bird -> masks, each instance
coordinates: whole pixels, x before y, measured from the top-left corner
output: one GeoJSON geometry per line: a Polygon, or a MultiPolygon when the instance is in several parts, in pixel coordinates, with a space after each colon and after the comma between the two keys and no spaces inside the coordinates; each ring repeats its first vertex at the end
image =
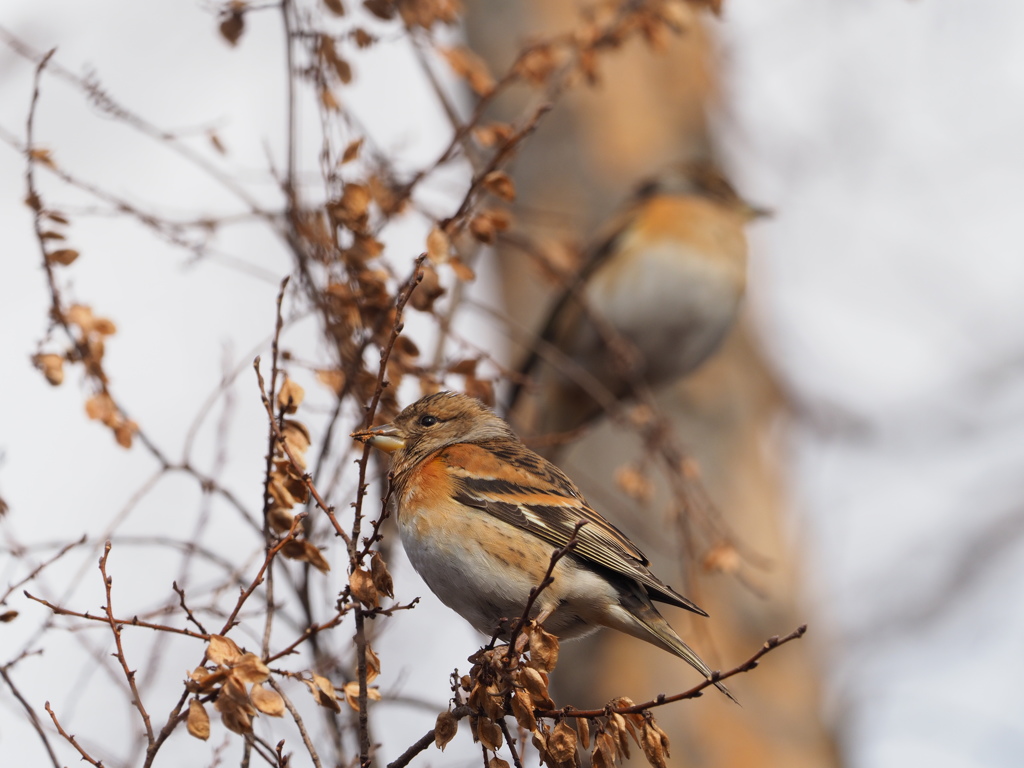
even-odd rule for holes
{"type": "MultiPolygon", "coordinates": [[[[747,244],[744,228],[749,221],[769,213],[744,201],[710,159],[674,164],[639,187],[622,214],[614,217],[585,259],[584,264],[552,304],[535,342],[519,368],[519,376],[507,403],[513,415],[527,380],[536,398],[533,433],[573,433],[601,414],[609,403],[634,395],[638,383],[652,388],[681,378],[699,367],[718,348],[735,321],[746,286],[747,244]]],[[[531,423],[529,417],[517,416],[516,423],[531,423]]]]}
{"type": "Polygon", "coordinates": [[[434,595],[483,634],[507,639],[507,627],[523,614],[531,589],[543,581],[554,551],[567,546],[575,534],[576,543],[554,566],[552,583],[538,595],[531,615],[550,633],[561,639],[580,637],[604,627],[624,632],[680,657],[710,680],[713,672],[677,634],[654,605],[654,601],[675,605],[705,617],[709,614],[651,573],[649,561],[635,544],[590,506],[573,481],[551,462],[528,448],[507,423],[479,400],[460,393],[441,391],[410,404],[390,423],[353,432],[351,437],[391,454],[391,498],[401,541],[409,559],[434,595]]]}

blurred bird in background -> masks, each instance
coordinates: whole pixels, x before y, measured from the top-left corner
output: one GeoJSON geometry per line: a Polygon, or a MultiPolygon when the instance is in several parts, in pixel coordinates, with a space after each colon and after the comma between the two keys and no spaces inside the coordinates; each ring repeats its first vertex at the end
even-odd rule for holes
{"type": "Polygon", "coordinates": [[[616,217],[576,275],[554,303],[536,341],[519,370],[521,382],[511,393],[508,412],[535,433],[573,433],[601,414],[608,402],[629,397],[640,386],[655,387],[675,380],[693,371],[717,349],[735,320],[746,285],[747,244],[744,229],[747,222],[768,212],[745,203],[713,164],[704,161],[677,164],[640,186],[623,213],[616,217]],[[523,418],[521,406],[532,400],[534,416],[523,418]]]}

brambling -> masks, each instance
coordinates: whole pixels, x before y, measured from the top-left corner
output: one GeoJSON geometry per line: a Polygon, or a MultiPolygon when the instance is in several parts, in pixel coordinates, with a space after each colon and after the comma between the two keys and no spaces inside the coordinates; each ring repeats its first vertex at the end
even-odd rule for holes
{"type": "Polygon", "coordinates": [[[404,409],[391,424],[354,432],[352,436],[391,454],[392,499],[401,539],[411,563],[437,597],[481,632],[507,638],[508,627],[522,615],[531,589],[543,580],[554,551],[568,544],[579,521],[586,521],[576,534],[576,546],[554,566],[553,583],[539,594],[531,615],[549,632],[563,639],[583,636],[601,627],[610,627],[646,641],[685,660],[707,678],[711,669],[683,642],[651,602],[665,602],[707,617],[704,611],[653,575],[644,554],[620,531],[590,507],[576,486],[561,470],[525,446],[506,422],[477,400],[458,393],[442,392],[425,397],[404,409]]]}
{"type": "MultiPolygon", "coordinates": [[[[716,350],[735,320],[746,285],[747,245],[743,225],[766,212],[746,204],[718,171],[707,162],[674,165],[666,173],[642,185],[624,213],[616,218],[591,252],[582,269],[552,307],[532,351],[519,372],[534,379],[539,395],[536,428],[551,432],[570,432],[598,416],[603,409],[579,381],[580,371],[569,371],[556,357],[568,357],[593,384],[605,387],[614,400],[629,397],[638,381],[652,387],[673,381],[693,371],[716,350]],[[624,340],[633,353],[625,360],[609,352],[609,334],[624,340]]],[[[519,389],[513,392],[511,405],[515,405],[519,389]]]]}

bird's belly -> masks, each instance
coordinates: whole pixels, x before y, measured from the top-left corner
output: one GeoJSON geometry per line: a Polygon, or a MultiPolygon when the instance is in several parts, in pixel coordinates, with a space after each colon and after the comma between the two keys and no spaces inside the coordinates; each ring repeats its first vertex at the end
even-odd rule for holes
{"type": "MultiPolygon", "coordinates": [[[[555,547],[483,512],[473,511],[460,525],[440,526],[429,524],[430,510],[403,508],[399,523],[400,535],[411,563],[435,595],[484,635],[494,635],[505,618],[511,628],[521,617],[532,588],[542,581],[555,547]]],[[[596,629],[603,611],[617,601],[617,592],[609,582],[570,556],[562,559],[556,566],[553,584],[542,592],[531,611],[532,618],[543,612],[551,613],[544,624],[546,630],[561,638],[577,637],[596,629]]]]}
{"type": "MultiPolygon", "coordinates": [[[[677,247],[661,249],[652,246],[634,269],[596,273],[586,294],[591,306],[599,307],[610,324],[633,344],[642,355],[645,377],[651,383],[680,376],[692,370],[714,351],[730,327],[737,311],[744,287],[743,275],[732,264],[697,258],[681,258],[677,247]]],[[[601,346],[595,353],[603,357],[605,353],[601,346]]]]}

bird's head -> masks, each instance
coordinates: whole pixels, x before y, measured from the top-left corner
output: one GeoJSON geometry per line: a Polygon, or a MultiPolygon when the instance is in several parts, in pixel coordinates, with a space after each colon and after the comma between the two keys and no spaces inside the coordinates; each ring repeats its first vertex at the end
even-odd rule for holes
{"type": "Polygon", "coordinates": [[[443,391],[425,397],[404,409],[391,423],[352,433],[352,437],[389,453],[396,454],[395,459],[406,456],[421,458],[448,446],[460,443],[474,443],[496,439],[516,439],[509,425],[486,406],[474,398],[458,393],[443,391]]]}

